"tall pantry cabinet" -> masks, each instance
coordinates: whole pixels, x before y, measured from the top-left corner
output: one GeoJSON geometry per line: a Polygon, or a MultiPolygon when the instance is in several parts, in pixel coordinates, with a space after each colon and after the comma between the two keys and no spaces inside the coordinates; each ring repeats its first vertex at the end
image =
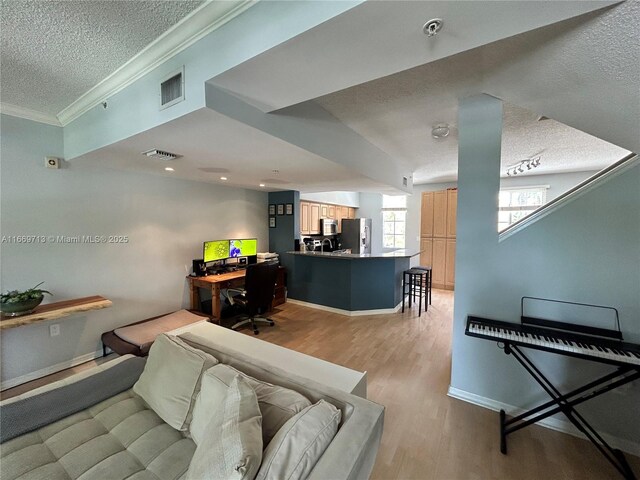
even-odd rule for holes
{"type": "Polygon", "coordinates": [[[447,190],[422,193],[421,206],[421,248],[420,265],[432,267],[432,280],[434,288],[454,289],[455,277],[456,216],[457,202],[457,189],[449,189],[447,190]]]}

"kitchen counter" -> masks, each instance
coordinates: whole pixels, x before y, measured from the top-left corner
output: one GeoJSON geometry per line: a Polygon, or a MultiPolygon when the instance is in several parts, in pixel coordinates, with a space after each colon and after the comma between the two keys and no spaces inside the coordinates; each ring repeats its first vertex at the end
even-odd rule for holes
{"type": "Polygon", "coordinates": [[[347,259],[362,259],[385,258],[410,258],[419,255],[421,252],[413,252],[405,249],[393,250],[395,251],[376,253],[371,253],[357,254],[349,253],[327,252],[319,252],[315,251],[311,252],[293,251],[285,252],[288,254],[296,255],[313,256],[334,258],[347,259]]]}
{"type": "Polygon", "coordinates": [[[409,268],[411,258],[420,253],[407,250],[395,250],[395,251],[366,254],[355,254],[331,252],[286,252],[285,256],[288,270],[288,299],[312,306],[329,309],[345,315],[363,315],[395,312],[402,299],[402,272],[409,268]]]}

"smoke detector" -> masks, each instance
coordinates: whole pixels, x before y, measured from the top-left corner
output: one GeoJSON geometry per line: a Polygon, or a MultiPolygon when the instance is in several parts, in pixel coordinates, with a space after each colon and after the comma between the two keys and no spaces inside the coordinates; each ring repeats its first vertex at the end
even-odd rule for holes
{"type": "Polygon", "coordinates": [[[433,138],[438,139],[445,138],[449,135],[450,131],[449,125],[445,123],[441,123],[434,126],[433,125],[432,131],[431,133],[433,138]]]}
{"type": "Polygon", "coordinates": [[[164,160],[173,160],[181,156],[180,155],[166,151],[157,149],[152,149],[141,153],[149,157],[158,158],[164,160]]]}
{"type": "Polygon", "coordinates": [[[443,20],[439,18],[435,18],[430,20],[423,25],[423,31],[427,36],[431,37],[437,35],[443,27],[443,20]]]}

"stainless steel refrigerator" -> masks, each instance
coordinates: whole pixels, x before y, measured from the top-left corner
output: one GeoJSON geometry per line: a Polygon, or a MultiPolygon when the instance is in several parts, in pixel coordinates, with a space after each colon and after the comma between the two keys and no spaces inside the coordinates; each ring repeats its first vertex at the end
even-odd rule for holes
{"type": "Polygon", "coordinates": [[[342,248],[347,249],[351,249],[352,253],[371,253],[371,232],[372,220],[369,218],[358,218],[354,219],[342,219],[341,232],[341,240],[342,248]]]}

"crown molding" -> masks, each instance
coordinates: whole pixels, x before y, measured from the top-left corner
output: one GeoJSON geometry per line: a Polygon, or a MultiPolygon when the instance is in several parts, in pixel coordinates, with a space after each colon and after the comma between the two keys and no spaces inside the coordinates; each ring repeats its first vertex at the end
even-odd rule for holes
{"type": "Polygon", "coordinates": [[[60,127],[61,124],[55,115],[49,114],[7,103],[0,103],[0,113],[12,116],[60,127]]]}
{"type": "Polygon", "coordinates": [[[177,54],[256,4],[258,0],[231,0],[227,1],[208,1],[185,17],[111,74],[80,97],[67,107],[58,113],[57,117],[62,125],[65,126],[85,113],[89,110],[123,89],[177,54]]]}

